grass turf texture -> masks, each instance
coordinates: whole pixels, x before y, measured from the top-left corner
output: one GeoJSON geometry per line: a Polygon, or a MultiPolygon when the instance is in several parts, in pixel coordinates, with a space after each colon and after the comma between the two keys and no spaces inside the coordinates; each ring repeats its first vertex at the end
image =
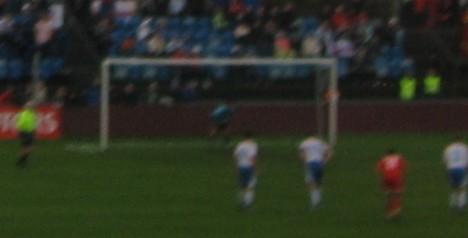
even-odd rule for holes
{"type": "Polygon", "coordinates": [[[326,170],[323,208],[317,212],[309,213],[308,195],[303,180],[303,166],[297,157],[297,147],[302,137],[258,137],[260,148],[259,183],[255,207],[249,212],[239,212],[236,208],[238,181],[231,155],[220,143],[216,145],[197,139],[117,140],[106,153],[94,152],[82,144],[90,141],[41,141],[31,158],[29,168],[22,172],[13,166],[19,149],[16,142],[3,140],[0,144],[1,169],[0,178],[0,237],[312,237],[467,237],[468,214],[454,214],[448,208],[448,187],[441,159],[442,150],[452,138],[451,134],[363,134],[340,136],[335,155],[326,170]],[[385,199],[373,169],[376,162],[390,146],[396,148],[406,156],[411,166],[408,176],[404,212],[400,221],[389,221],[385,219],[384,208],[385,199]]]}

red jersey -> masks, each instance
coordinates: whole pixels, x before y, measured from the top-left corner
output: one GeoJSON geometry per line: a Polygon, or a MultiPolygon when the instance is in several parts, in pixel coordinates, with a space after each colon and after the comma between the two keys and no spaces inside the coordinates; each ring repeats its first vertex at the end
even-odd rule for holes
{"type": "Polygon", "coordinates": [[[407,167],[407,165],[405,160],[402,155],[396,154],[391,154],[386,156],[377,164],[376,168],[384,179],[395,179],[402,180],[404,177],[404,173],[407,167]]]}

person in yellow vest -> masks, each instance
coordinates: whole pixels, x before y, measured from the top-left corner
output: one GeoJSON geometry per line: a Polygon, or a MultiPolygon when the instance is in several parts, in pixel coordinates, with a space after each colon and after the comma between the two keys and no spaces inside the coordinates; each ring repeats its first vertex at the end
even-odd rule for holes
{"type": "Polygon", "coordinates": [[[23,169],[27,167],[27,161],[29,156],[34,149],[35,141],[35,135],[38,124],[38,119],[37,114],[35,108],[36,104],[32,101],[27,101],[29,102],[25,103],[22,109],[19,113],[16,122],[16,127],[18,131],[20,143],[21,143],[21,152],[16,164],[19,168],[23,169]]]}
{"type": "Polygon", "coordinates": [[[441,78],[436,69],[434,68],[429,68],[423,82],[424,84],[424,96],[428,98],[434,98],[439,96],[440,95],[441,87],[441,78]]]}
{"type": "Polygon", "coordinates": [[[416,78],[410,73],[406,73],[400,81],[399,84],[400,88],[399,95],[401,100],[406,101],[410,101],[414,98],[416,94],[417,82],[416,78]]]}

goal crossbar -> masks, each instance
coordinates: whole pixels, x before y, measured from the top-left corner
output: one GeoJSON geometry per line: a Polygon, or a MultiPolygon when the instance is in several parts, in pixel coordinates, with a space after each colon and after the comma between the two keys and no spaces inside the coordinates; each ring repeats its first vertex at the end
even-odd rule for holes
{"type": "Polygon", "coordinates": [[[100,115],[100,133],[99,145],[101,150],[106,150],[109,145],[109,116],[110,102],[109,97],[111,72],[111,66],[118,65],[138,66],[142,65],[177,66],[220,66],[224,65],[237,66],[251,66],[274,65],[280,65],[284,66],[293,65],[301,65],[322,66],[327,68],[330,72],[327,90],[331,95],[328,99],[329,106],[328,109],[328,141],[332,146],[336,143],[337,139],[338,99],[338,83],[337,62],[335,58],[318,58],[296,59],[259,58],[232,58],[227,59],[213,58],[191,59],[166,59],[144,58],[133,58],[107,58],[102,61],[101,66],[101,92],[100,115]]]}

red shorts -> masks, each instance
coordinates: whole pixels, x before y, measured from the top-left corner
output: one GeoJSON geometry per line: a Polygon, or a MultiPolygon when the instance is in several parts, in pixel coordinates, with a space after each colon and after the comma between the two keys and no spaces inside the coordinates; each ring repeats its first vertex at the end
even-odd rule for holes
{"type": "Polygon", "coordinates": [[[391,177],[387,178],[383,178],[383,186],[385,191],[388,192],[402,192],[404,188],[404,180],[401,178],[396,178],[391,177]]]}

